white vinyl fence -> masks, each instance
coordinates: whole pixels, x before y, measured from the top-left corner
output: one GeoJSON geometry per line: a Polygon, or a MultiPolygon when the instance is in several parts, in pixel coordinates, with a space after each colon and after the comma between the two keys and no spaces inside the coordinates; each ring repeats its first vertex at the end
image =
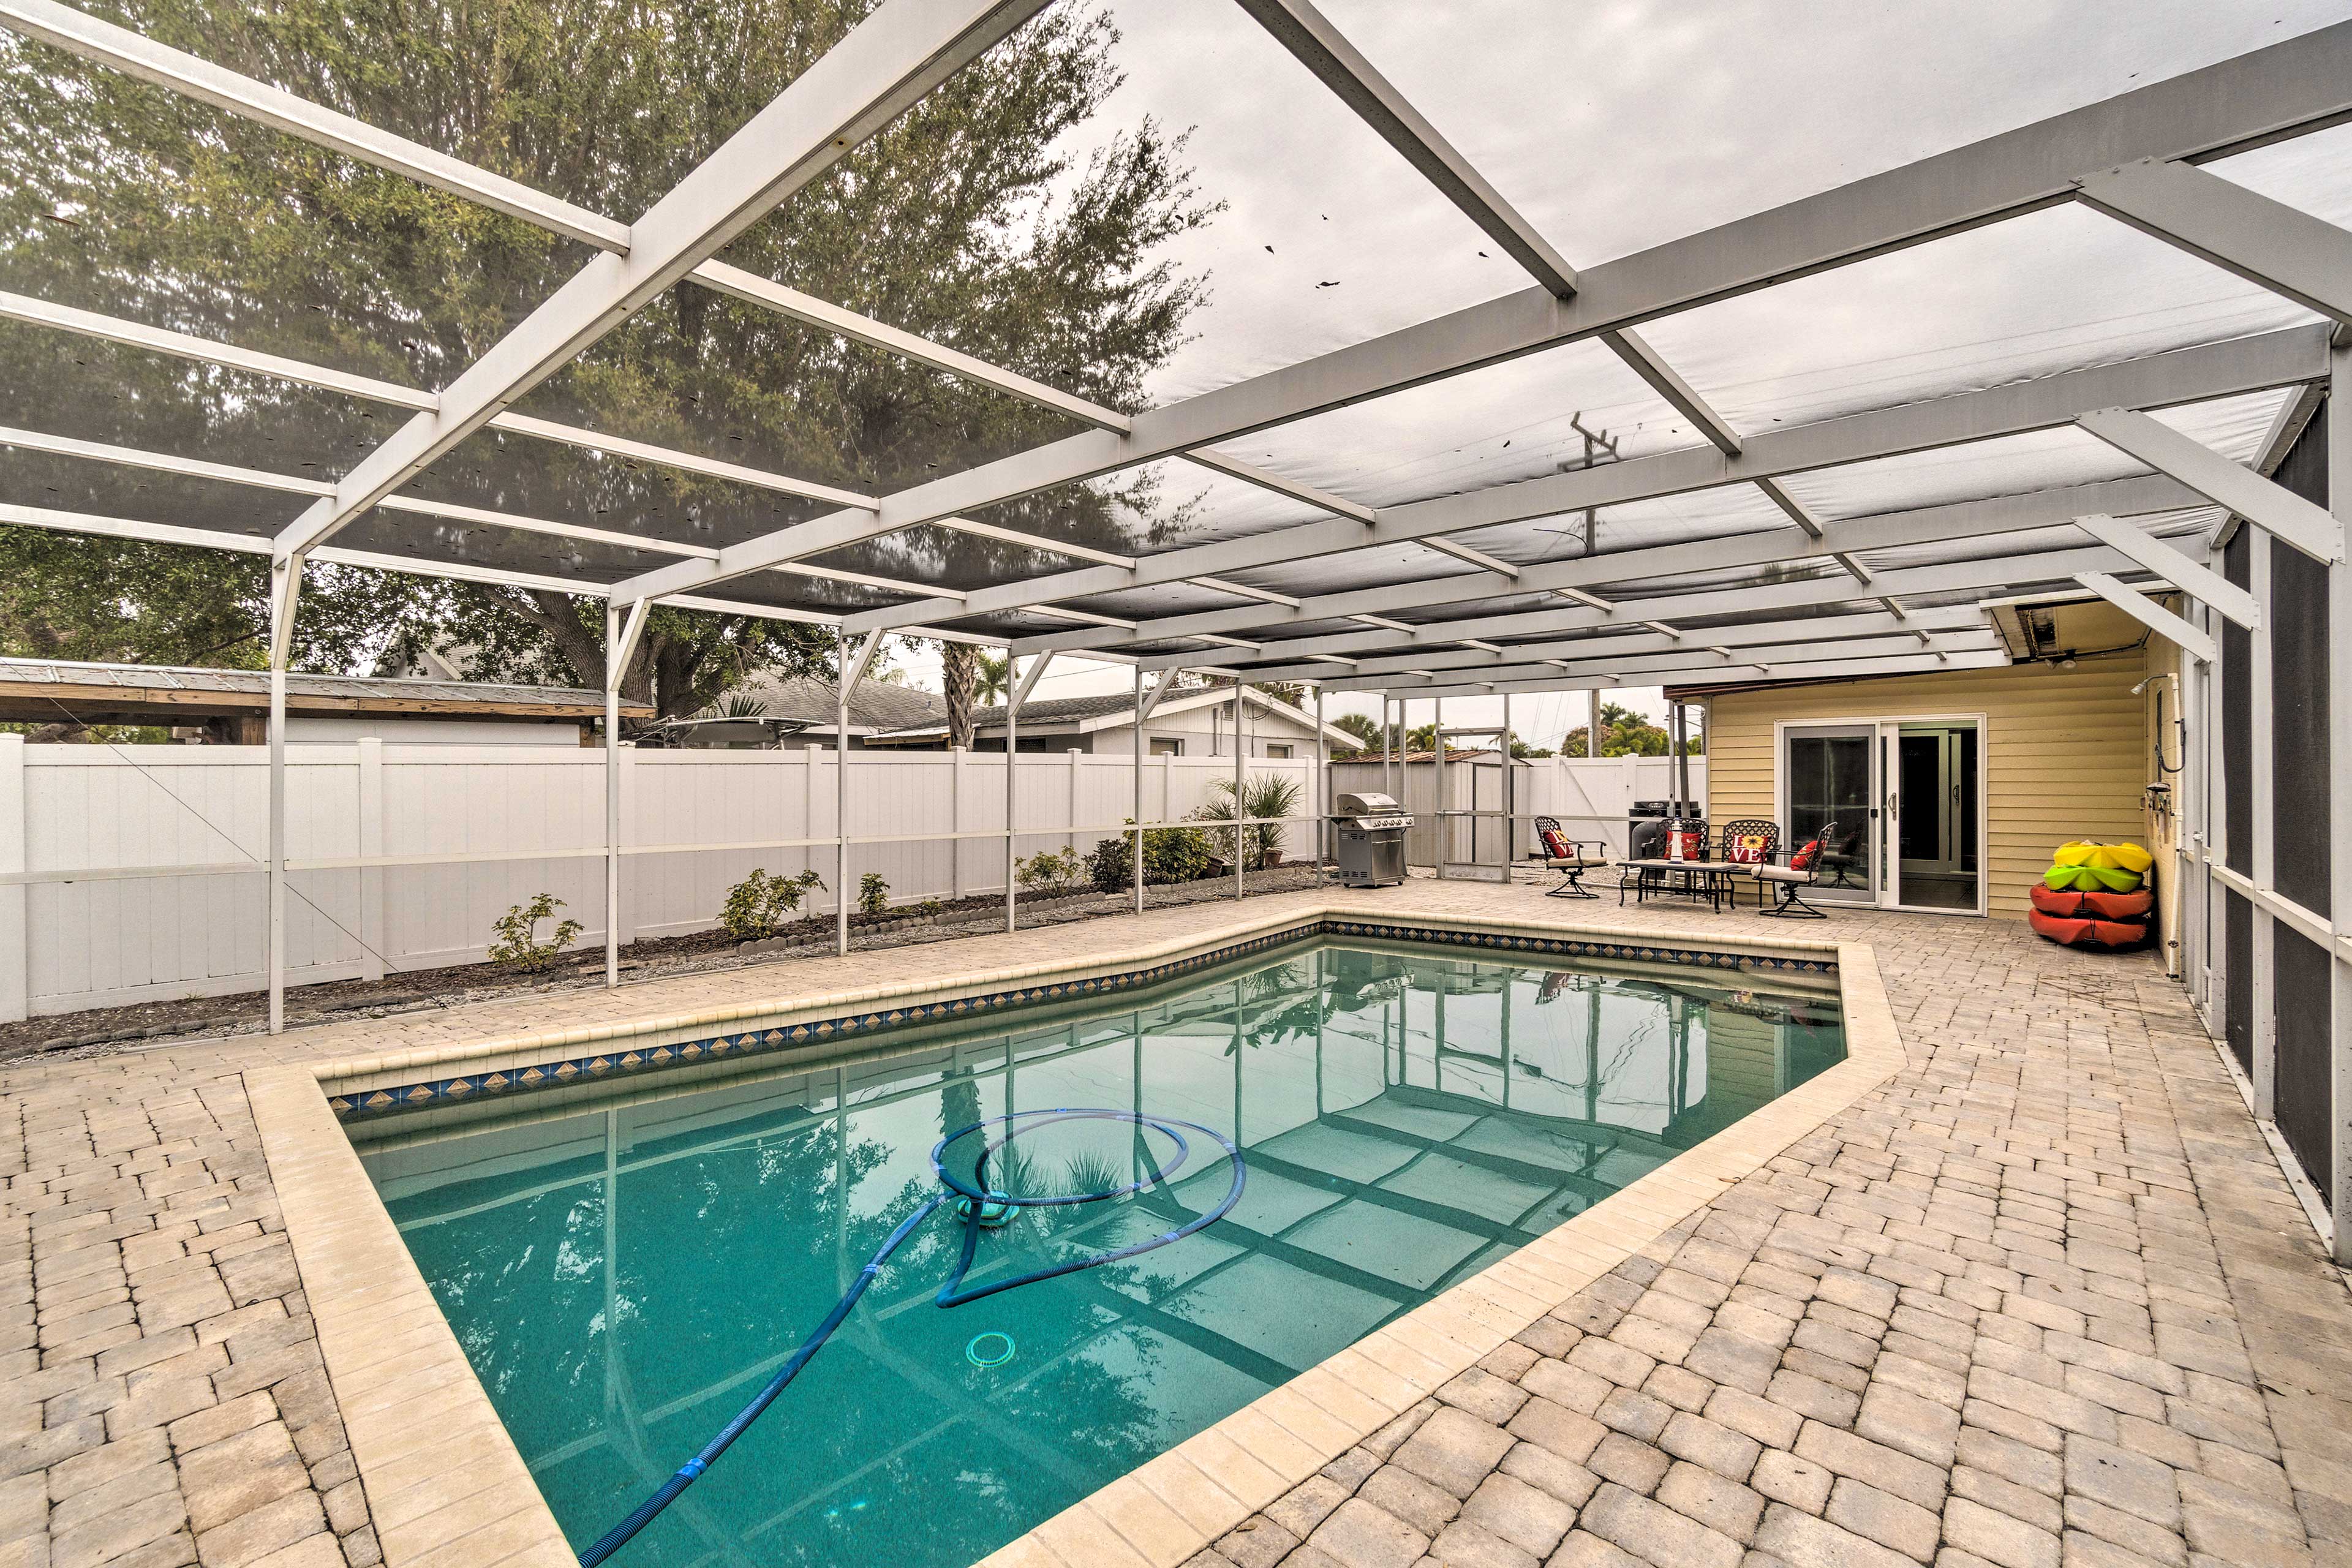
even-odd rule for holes
{"type": "MultiPolygon", "coordinates": [[[[0,735],[0,1020],[265,986],[268,750],[258,747],[31,745],[0,735]]],[[[604,941],[604,758],[602,750],[526,746],[408,746],[365,741],[288,747],[288,983],[313,983],[481,961],[498,915],[545,890],[564,900],[590,948],[604,941]]],[[[835,878],[836,758],[829,751],[622,751],[622,942],[714,927],[727,889],[754,867],[835,878]]],[[[896,903],[1003,892],[1005,773],[1002,753],[849,752],[850,881],[878,871],[896,903]]],[[[1018,756],[1016,852],[1075,847],[1083,855],[1132,816],[1130,759],[1069,752],[1018,756]]],[[[1145,821],[1185,817],[1232,775],[1232,759],[1148,757],[1142,765],[1145,821]]],[[[1248,761],[1250,774],[1287,773],[1302,785],[1301,814],[1314,811],[1313,758],[1248,761]]],[[[1282,829],[1286,854],[1312,853],[1312,825],[1297,821],[1282,829]]],[[[831,891],[803,908],[829,913],[831,891]]]]}

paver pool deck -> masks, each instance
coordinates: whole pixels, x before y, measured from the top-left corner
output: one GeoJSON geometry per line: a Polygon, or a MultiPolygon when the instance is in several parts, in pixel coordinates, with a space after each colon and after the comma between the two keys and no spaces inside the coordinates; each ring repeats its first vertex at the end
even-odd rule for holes
{"type": "MultiPolygon", "coordinates": [[[[1348,897],[1405,916],[1462,914],[1737,939],[1800,936],[1872,943],[1902,1037],[1905,1066],[1892,1078],[1193,1559],[1200,1568],[1652,1563],[1658,1568],[2105,1567],[2352,1563],[2352,1303],[2186,999],[2152,960],[2058,950],[2013,922],[1848,911],[1806,925],[1664,905],[1541,901],[1538,886],[1415,882],[1348,897]]],[[[1143,916],[530,998],[311,1030],[0,1068],[0,1568],[371,1567],[383,1557],[245,1090],[244,1071],[898,981],[909,972],[1065,962],[1217,929],[1237,908],[1202,904],[1143,916]]],[[[509,1554],[493,1523],[447,1542],[446,1561],[489,1567],[509,1554]]],[[[1248,900],[1249,918],[1323,900],[1298,893],[1248,900]]]]}

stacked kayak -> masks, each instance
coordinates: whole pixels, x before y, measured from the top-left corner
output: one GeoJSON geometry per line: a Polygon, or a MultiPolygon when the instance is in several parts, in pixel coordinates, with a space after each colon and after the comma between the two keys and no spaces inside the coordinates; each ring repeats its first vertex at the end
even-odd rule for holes
{"type": "Polygon", "coordinates": [[[2154,857],[2139,845],[2072,842],[2061,847],[2040,884],[2032,888],[2029,922],[2039,934],[2060,944],[2115,949],[2138,948],[2150,939],[2154,909],[2153,889],[2149,884],[2154,857]]]}

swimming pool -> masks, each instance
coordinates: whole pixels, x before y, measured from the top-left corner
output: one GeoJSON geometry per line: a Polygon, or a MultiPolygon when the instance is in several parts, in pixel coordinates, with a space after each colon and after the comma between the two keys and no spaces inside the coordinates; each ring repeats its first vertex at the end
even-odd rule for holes
{"type": "MultiPolygon", "coordinates": [[[[1214,1226],[1150,1255],[941,1311],[930,1298],[951,1267],[964,1227],[941,1214],[919,1229],[809,1372],[708,1476],[615,1560],[626,1563],[968,1563],[1836,1062],[1843,1053],[1834,982],[1456,954],[1366,940],[1296,942],[1123,996],[887,1035],[840,1058],[619,1081],[541,1110],[523,1098],[453,1122],[390,1115],[352,1126],[370,1174],[531,1472],[575,1547],[597,1537],[734,1414],[829,1310],[884,1236],[933,1192],[928,1153],[945,1131],[1018,1109],[1094,1105],[1194,1121],[1236,1140],[1248,1164],[1241,1204],[1214,1226]]],[[[1025,1212],[982,1241],[975,1280],[1155,1234],[1226,1193],[1222,1151],[1199,1151],[1168,1190],[1076,1210],[1025,1212]]],[[[1088,1190],[1125,1183],[1170,1152],[1164,1141],[1124,1124],[1081,1121],[1024,1141],[1007,1186],[1088,1190]]]]}

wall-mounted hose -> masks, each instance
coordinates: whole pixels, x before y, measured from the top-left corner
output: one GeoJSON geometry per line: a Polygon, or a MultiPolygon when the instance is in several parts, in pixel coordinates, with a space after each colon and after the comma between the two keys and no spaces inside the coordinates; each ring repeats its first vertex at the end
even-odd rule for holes
{"type": "Polygon", "coordinates": [[[1228,1214],[1244,1192],[1245,1165],[1237,1145],[1220,1132],[1192,1121],[1145,1116],[1119,1110],[1056,1108],[1017,1112],[972,1123],[942,1138],[929,1152],[934,1177],[944,1190],[923,1203],[891,1232],[834,1308],[765,1386],[700,1450],[626,1517],[578,1557],[582,1568],[597,1568],[640,1531],[708,1469],[785,1389],[845,1320],[887,1260],[919,1226],[944,1205],[964,1221],[964,1238],[957,1264],[934,1298],[940,1308],[952,1308],[1013,1289],[1139,1256],[1197,1232],[1228,1214]],[[974,1261],[982,1230],[995,1228],[1021,1208],[1066,1206],[1114,1200],[1167,1182],[1190,1158],[1191,1145],[1181,1129],[1197,1133],[1223,1148],[1234,1173],[1228,1191],[1217,1205],[1173,1230],[1108,1251],[1091,1254],[967,1290],[961,1289],[974,1261]],[[988,1163],[1023,1133],[1059,1122],[1088,1120],[1118,1121],[1159,1131],[1175,1144],[1174,1157],[1163,1165],[1146,1158],[1147,1173],[1137,1180],[1102,1191],[1074,1194],[1023,1195],[989,1188],[988,1163]],[[943,1158],[950,1147],[990,1128],[1002,1128],[976,1157],[970,1184],[948,1173],[943,1158]]]}

